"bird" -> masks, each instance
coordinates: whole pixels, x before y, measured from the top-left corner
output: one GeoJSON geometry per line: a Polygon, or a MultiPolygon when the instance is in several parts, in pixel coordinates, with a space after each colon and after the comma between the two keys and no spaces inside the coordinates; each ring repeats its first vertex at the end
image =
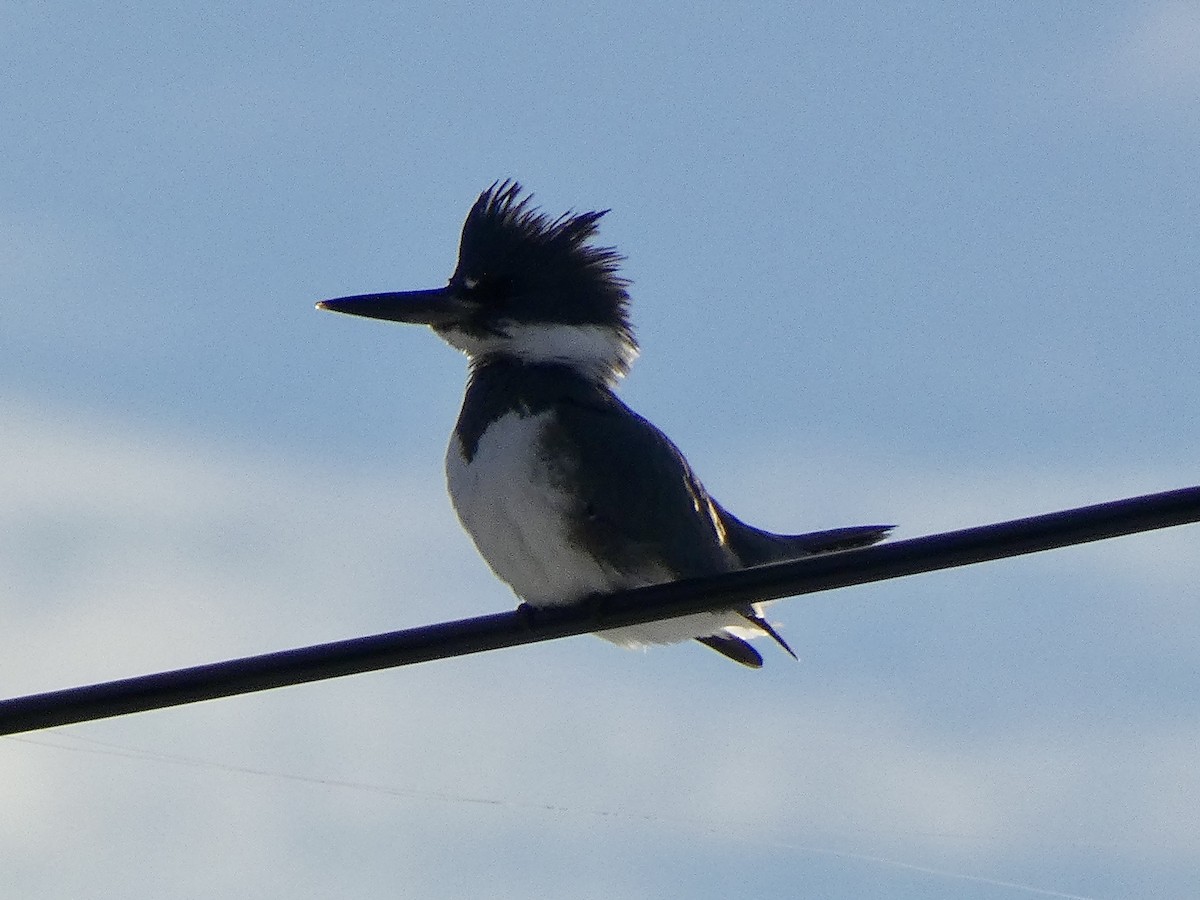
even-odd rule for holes
{"type": "MultiPolygon", "coordinates": [[[[444,288],[356,295],[321,301],[317,308],[357,316],[426,326],[469,359],[466,392],[444,461],[452,507],[484,560],[529,611],[578,601],[604,593],[872,545],[885,538],[893,526],[871,525],[786,535],[751,527],[731,514],[708,493],[681,452],[663,432],[620,400],[614,390],[640,351],[629,319],[629,283],[618,270],[625,257],[614,248],[596,245],[598,222],[609,210],[547,216],[515,179],[494,182],[473,202],[462,229],[456,268],[444,288]]],[[[761,668],[764,659],[748,640],[765,635],[796,656],[757,604],[596,632],[598,636],[631,649],[694,640],[749,668],[761,668]]]]}

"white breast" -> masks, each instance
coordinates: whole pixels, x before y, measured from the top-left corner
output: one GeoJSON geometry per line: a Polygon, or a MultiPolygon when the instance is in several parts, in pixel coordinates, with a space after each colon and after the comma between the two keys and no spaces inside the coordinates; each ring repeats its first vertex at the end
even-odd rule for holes
{"type": "Polygon", "coordinates": [[[620,574],[579,550],[569,541],[571,500],[563,489],[565,461],[551,456],[544,449],[542,437],[550,412],[527,417],[511,412],[490,425],[481,436],[473,459],[468,463],[457,435],[452,438],[446,459],[448,487],[455,510],[481,554],[498,576],[509,584],[520,598],[535,606],[570,602],[594,592],[614,590],[623,580],[620,574]]]}
{"type": "MultiPolygon", "coordinates": [[[[552,412],[524,416],[513,412],[492,423],[481,436],[474,456],[468,463],[457,435],[452,437],[446,458],[447,483],[452,502],[460,521],[491,568],[524,601],[535,607],[573,602],[588,595],[671,580],[669,570],[621,572],[576,547],[570,540],[571,498],[563,488],[569,462],[547,452],[542,437],[552,412]]],[[[730,630],[738,634],[755,635],[739,615],[715,612],[605,632],[599,636],[627,646],[674,642],[730,630]]]]}

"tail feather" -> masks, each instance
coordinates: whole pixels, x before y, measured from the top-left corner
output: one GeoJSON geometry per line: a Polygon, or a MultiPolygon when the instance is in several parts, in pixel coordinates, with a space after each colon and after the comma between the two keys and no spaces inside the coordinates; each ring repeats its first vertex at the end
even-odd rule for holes
{"type": "MultiPolygon", "coordinates": [[[[723,527],[728,544],[742,566],[747,567],[787,561],[814,555],[838,552],[871,545],[883,540],[895,527],[890,525],[871,525],[847,527],[792,535],[776,534],[746,524],[712,501],[714,509],[723,527]]],[[[695,638],[700,642],[733,660],[751,668],[760,668],[763,663],[762,657],[747,641],[729,634],[722,634],[695,638]]],[[[753,605],[736,610],[746,620],[771,638],[794,659],[798,658],[790,646],[753,605]]]]}
{"type": "Polygon", "coordinates": [[[885,539],[896,526],[892,525],[867,525],[841,528],[795,535],[780,535],[784,540],[793,546],[811,553],[824,553],[842,551],[872,545],[885,539]]]}
{"type": "Polygon", "coordinates": [[[772,625],[762,615],[752,608],[741,611],[741,615],[747,620],[767,634],[795,660],[799,661],[797,655],[772,625]]]}
{"type": "Polygon", "coordinates": [[[790,535],[772,533],[746,524],[718,506],[718,511],[729,545],[744,567],[785,561],[816,554],[836,552],[872,545],[884,539],[895,526],[889,525],[874,525],[856,526],[790,535]]]}
{"type": "Polygon", "coordinates": [[[730,635],[712,635],[696,638],[696,640],[732,660],[750,668],[757,669],[762,667],[763,659],[756,649],[743,639],[730,635]]]}

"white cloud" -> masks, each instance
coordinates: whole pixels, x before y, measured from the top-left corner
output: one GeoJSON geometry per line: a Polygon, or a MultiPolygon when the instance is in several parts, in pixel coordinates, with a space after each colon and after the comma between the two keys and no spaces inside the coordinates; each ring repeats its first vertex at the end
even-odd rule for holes
{"type": "Polygon", "coordinates": [[[1124,121],[1192,130],[1197,120],[1196,107],[1200,99],[1200,5],[1182,0],[1163,2],[1137,4],[1118,9],[1110,16],[1099,14],[1079,22],[1079,28],[1065,34],[1066,39],[1048,59],[1033,58],[1020,81],[1025,102],[1038,109],[1052,121],[1093,120],[1116,114],[1124,121]]]}
{"type": "Polygon", "coordinates": [[[78,677],[130,674],[129,667],[191,663],[195,653],[260,651],[264,629],[283,641],[326,631],[331,639],[367,626],[398,627],[436,618],[436,599],[449,595],[456,605],[480,604],[469,592],[486,580],[486,571],[474,565],[465,578],[450,570],[451,562],[429,549],[457,543],[460,554],[468,549],[445,502],[442,487],[401,476],[379,480],[332,471],[306,471],[301,463],[249,455],[151,431],[123,432],[109,423],[73,414],[46,415],[12,402],[0,406],[0,452],[9,463],[0,473],[0,582],[6,619],[20,622],[27,639],[9,650],[4,667],[24,687],[25,673],[49,670],[78,677]],[[80,641],[69,666],[50,661],[46,646],[80,641]]]}
{"type": "MultiPolygon", "coordinates": [[[[582,639],[130,717],[0,742],[6,778],[0,805],[5,864],[17,888],[46,897],[103,891],[124,896],[377,894],[401,884],[412,895],[553,895],[696,896],[680,873],[755,855],[760,845],[822,845],[974,873],[1041,872],[1052,888],[1063,861],[1100,848],[1127,865],[1200,864],[1200,777],[1193,757],[1200,726],[1176,713],[1115,707],[1110,728],[1031,702],[1027,719],[970,731],[910,687],[833,684],[811,665],[745,672],[687,646],[638,655],[582,639]],[[108,744],[151,751],[130,756],[108,744]]],[[[3,674],[7,692],[41,689],[435,620],[498,608],[512,601],[479,564],[451,518],[440,482],[351,472],[315,472],[296,462],[93,420],[83,422],[11,401],[3,406],[0,571],[4,594],[3,674]]],[[[1087,486],[1020,482],[991,473],[949,485],[892,461],[890,501],[929,528],[971,523],[980,505],[1015,515],[1058,505],[1056,498],[1090,499],[1087,486]]],[[[821,488],[853,510],[872,509],[871,478],[847,479],[821,488]]],[[[981,664],[962,678],[1001,684],[1009,675],[981,664]]],[[[805,852],[779,863],[814,878],[805,852]]],[[[792,506],[785,492],[768,497],[781,516],[792,506]]],[[[846,524],[826,516],[823,499],[814,524],[846,524]]],[[[955,637],[931,634],[931,649],[955,637]]]]}
{"type": "Polygon", "coordinates": [[[1200,99],[1200,4],[1181,0],[1145,6],[1141,19],[1134,22],[1116,56],[1114,72],[1128,80],[1124,83],[1132,89],[1149,94],[1161,94],[1177,99],[1200,99]]]}
{"type": "Polygon", "coordinates": [[[1051,88],[1051,95],[1065,101],[1084,99],[1089,106],[1098,103],[1132,111],[1150,111],[1153,115],[1179,119],[1186,124],[1194,124],[1195,103],[1200,99],[1200,7],[1193,2],[1167,2],[1140,4],[1075,49],[1064,54],[1066,65],[1059,75],[1059,83],[1051,88]]]}

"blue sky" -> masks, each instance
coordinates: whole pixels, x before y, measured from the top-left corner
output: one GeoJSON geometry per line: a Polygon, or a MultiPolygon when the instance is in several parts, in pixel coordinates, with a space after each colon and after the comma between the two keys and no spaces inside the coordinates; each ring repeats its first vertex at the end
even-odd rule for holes
{"type": "MultiPolygon", "coordinates": [[[[461,220],[477,193],[497,178],[519,177],[548,212],[611,207],[601,237],[626,253],[642,354],[622,395],[675,438],[714,493],[740,516],[783,531],[895,520],[903,537],[1191,484],[1197,479],[1200,8],[1191,2],[1070,7],[756,3],[720,8],[612,3],[580,10],[531,4],[244,4],[197,9],[5,3],[0,38],[5,175],[0,194],[0,589],[2,693],[15,695],[505,609],[513,603],[459,530],[444,494],[440,464],[466,375],[463,359],[425,332],[316,313],[315,300],[353,292],[439,286],[452,270],[461,220]]],[[[1010,898],[1028,896],[1190,897],[1200,873],[1200,565],[1195,528],[1182,529],[786,602],[772,613],[803,662],[772,654],[764,671],[746,672],[697,647],[630,653],[584,638],[1,740],[0,862],[20,894],[39,897],[412,896],[1010,898]]]]}

